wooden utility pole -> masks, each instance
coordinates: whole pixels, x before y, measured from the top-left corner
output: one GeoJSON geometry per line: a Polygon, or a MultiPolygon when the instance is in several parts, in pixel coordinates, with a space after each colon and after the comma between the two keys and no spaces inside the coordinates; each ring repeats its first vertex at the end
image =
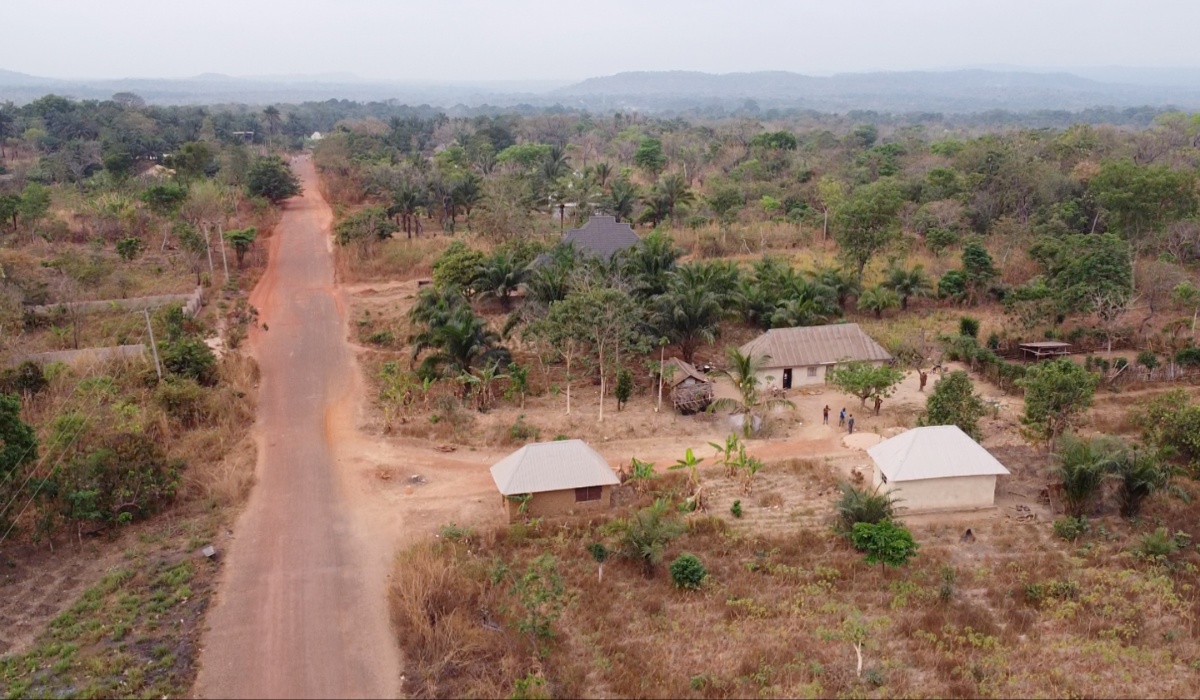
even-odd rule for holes
{"type": "Polygon", "coordinates": [[[156,370],[157,376],[160,381],[162,380],[162,369],[153,332],[152,326],[149,315],[149,309],[148,307],[143,310],[145,317],[156,370]]]}
{"type": "Polygon", "coordinates": [[[223,232],[223,223],[218,223],[218,236],[220,243],[220,247],[223,265],[225,282],[227,286],[229,282],[229,276],[226,251],[224,243],[223,232]]]}

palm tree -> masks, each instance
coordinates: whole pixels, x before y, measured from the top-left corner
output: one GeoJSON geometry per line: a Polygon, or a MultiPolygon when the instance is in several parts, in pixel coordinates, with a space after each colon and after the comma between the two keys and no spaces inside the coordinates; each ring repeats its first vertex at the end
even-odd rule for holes
{"type": "Polygon", "coordinates": [[[861,285],[853,273],[842,268],[830,267],[817,268],[813,275],[814,280],[833,290],[836,296],[838,306],[845,312],[849,297],[857,296],[861,291],[861,285]]]}
{"type": "Polygon", "coordinates": [[[714,375],[732,380],[740,398],[718,398],[709,407],[708,411],[727,410],[744,416],[743,433],[747,438],[752,434],[757,411],[761,408],[769,411],[779,407],[795,408],[795,404],[789,400],[776,398],[763,400],[759,394],[759,386],[761,382],[758,375],[763,370],[770,359],[767,355],[757,356],[744,354],[737,348],[730,347],[727,351],[727,357],[731,365],[729,369],[714,370],[714,375]]]}
{"type": "Polygon", "coordinates": [[[1155,492],[1166,491],[1185,501],[1189,500],[1188,493],[1171,483],[1177,471],[1168,464],[1163,463],[1159,455],[1149,451],[1136,449],[1124,452],[1116,463],[1115,474],[1118,481],[1117,494],[1121,516],[1128,518],[1135,517],[1140,511],[1143,501],[1155,492]]]}
{"type": "Polygon", "coordinates": [[[455,181],[451,187],[450,196],[452,202],[451,217],[451,232],[453,232],[454,218],[457,211],[461,209],[467,217],[467,229],[471,230],[470,216],[472,211],[484,198],[481,179],[473,173],[469,173],[455,181]]]}
{"type": "Polygon", "coordinates": [[[853,530],[854,525],[860,522],[875,524],[892,518],[897,499],[888,492],[881,492],[877,489],[870,491],[857,488],[849,484],[843,483],[839,485],[842,495],[835,507],[837,514],[837,529],[847,534],[853,530]]]}
{"type": "Polygon", "coordinates": [[[273,150],[274,147],[274,138],[279,129],[282,124],[282,118],[280,112],[276,107],[272,105],[263,110],[263,115],[270,137],[270,145],[273,150]]]}
{"type": "Polygon", "coordinates": [[[777,308],[776,298],[772,295],[768,294],[766,289],[754,279],[742,278],[739,282],[733,296],[736,306],[745,322],[763,329],[772,328],[772,316],[777,308]]]}
{"type": "Polygon", "coordinates": [[[625,251],[622,265],[627,274],[633,278],[636,292],[645,297],[652,297],[665,293],[668,283],[668,276],[675,267],[676,262],[683,252],[675,246],[670,237],[656,231],[641,240],[632,248],[625,251]]]}
{"type": "Polygon", "coordinates": [[[632,219],[633,212],[640,196],[639,187],[627,179],[622,178],[614,181],[609,189],[608,194],[603,203],[603,208],[613,215],[618,223],[632,219]]]}
{"type": "Polygon", "coordinates": [[[477,316],[467,307],[462,307],[436,325],[431,324],[427,329],[414,338],[413,360],[417,359],[424,350],[431,349],[436,351],[424,359],[418,369],[418,374],[423,377],[439,376],[454,377],[471,372],[474,367],[496,364],[502,367],[508,364],[510,357],[508,350],[499,344],[500,336],[488,328],[484,319],[477,316]]]}
{"type": "Polygon", "coordinates": [[[506,312],[511,306],[511,295],[530,278],[529,267],[518,262],[512,252],[499,251],[485,261],[474,283],[475,289],[483,295],[498,298],[506,312]]]}
{"type": "Polygon", "coordinates": [[[546,159],[543,164],[542,173],[549,180],[554,180],[564,175],[570,170],[569,159],[565,146],[558,144],[552,144],[547,152],[546,159]]]}
{"type": "Polygon", "coordinates": [[[1098,495],[1105,479],[1120,467],[1121,455],[1120,447],[1114,442],[1104,438],[1085,439],[1066,435],[1060,445],[1060,450],[1056,456],[1059,462],[1056,472],[1061,482],[1064,504],[1068,515],[1078,518],[1087,514],[1098,495]]]}
{"type": "Polygon", "coordinates": [[[932,294],[932,285],[929,278],[924,272],[923,264],[918,264],[909,270],[896,266],[889,269],[886,280],[882,286],[895,292],[899,298],[901,311],[907,311],[910,297],[924,297],[932,294]]]}
{"type": "Polygon", "coordinates": [[[670,173],[662,177],[654,187],[667,205],[667,215],[674,220],[677,206],[688,204],[694,201],[695,197],[688,185],[685,177],[679,173],[670,173]]]}
{"type": "Polygon", "coordinates": [[[670,217],[671,211],[671,204],[667,198],[660,192],[656,188],[648,195],[642,198],[642,203],[644,208],[641,214],[638,218],[638,223],[646,223],[650,224],[652,228],[656,228],[659,224],[670,217]]]}
{"type": "Polygon", "coordinates": [[[594,180],[599,187],[604,188],[614,172],[610,163],[601,161],[592,166],[591,170],[591,174],[594,180]]]}
{"type": "Polygon", "coordinates": [[[392,192],[392,203],[387,211],[388,215],[396,218],[409,239],[411,239],[417,226],[417,211],[423,205],[422,191],[410,182],[405,181],[392,192]]]}
{"type": "Polygon", "coordinates": [[[686,285],[677,283],[666,293],[656,297],[655,319],[656,332],[678,346],[685,362],[692,363],[699,344],[715,342],[720,333],[720,322],[726,311],[717,296],[704,287],[686,285]]]}
{"type": "Polygon", "coordinates": [[[738,288],[740,273],[738,266],[733,260],[719,260],[696,261],[676,266],[674,273],[674,283],[687,287],[697,287],[705,289],[714,294],[723,304],[732,298],[738,288]]]}
{"type": "Polygon", "coordinates": [[[899,306],[901,302],[897,293],[881,285],[877,286],[862,292],[858,300],[858,308],[873,312],[877,319],[881,319],[885,310],[899,306]]]}

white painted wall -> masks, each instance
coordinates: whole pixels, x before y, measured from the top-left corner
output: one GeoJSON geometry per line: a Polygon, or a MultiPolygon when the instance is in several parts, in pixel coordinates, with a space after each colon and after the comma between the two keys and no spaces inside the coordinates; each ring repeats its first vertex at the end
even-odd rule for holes
{"type": "Polygon", "coordinates": [[[891,492],[901,501],[897,505],[897,512],[914,512],[980,509],[994,507],[996,475],[984,475],[921,480],[890,483],[885,485],[881,483],[881,473],[876,466],[873,479],[874,485],[891,492]]]}
{"type": "MultiPolygon", "coordinates": [[[[827,371],[836,365],[816,365],[811,367],[815,372],[814,376],[809,376],[809,367],[798,367],[792,368],[792,388],[817,385],[824,385],[827,381],[827,371]]],[[[772,368],[757,373],[761,388],[782,388],[784,368],[772,368]]],[[[882,366],[884,362],[879,361],[872,363],[876,366],[882,366]]]]}

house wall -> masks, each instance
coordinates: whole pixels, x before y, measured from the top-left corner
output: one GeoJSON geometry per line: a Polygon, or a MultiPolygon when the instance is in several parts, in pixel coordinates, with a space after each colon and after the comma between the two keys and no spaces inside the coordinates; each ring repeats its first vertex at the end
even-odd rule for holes
{"type": "MultiPolygon", "coordinates": [[[[816,365],[816,376],[808,377],[808,366],[792,367],[792,388],[825,384],[827,380],[827,371],[837,365],[816,365]]],[[[761,388],[782,388],[784,368],[770,368],[757,373],[761,388]]],[[[882,361],[874,361],[873,365],[878,367],[886,363],[882,361]]]]}
{"type": "Polygon", "coordinates": [[[873,484],[892,493],[900,500],[896,507],[897,512],[913,512],[967,510],[994,507],[996,475],[985,475],[917,480],[882,484],[880,471],[877,467],[874,471],[873,484]]]}
{"type": "Polygon", "coordinates": [[[505,510],[509,519],[514,520],[524,517],[536,517],[569,514],[591,510],[601,510],[606,508],[611,504],[612,486],[603,486],[600,500],[584,502],[576,502],[574,489],[563,490],[535,493],[529,502],[523,515],[519,512],[520,504],[503,497],[505,510]]]}

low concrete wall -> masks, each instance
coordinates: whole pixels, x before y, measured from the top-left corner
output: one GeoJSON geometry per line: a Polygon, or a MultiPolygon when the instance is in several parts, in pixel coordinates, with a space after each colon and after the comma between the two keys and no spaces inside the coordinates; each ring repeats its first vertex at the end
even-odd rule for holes
{"type": "Polygon", "coordinates": [[[51,315],[70,308],[81,314],[96,313],[116,309],[123,309],[129,311],[140,311],[144,309],[152,309],[174,304],[182,305],[184,314],[188,316],[195,316],[203,305],[202,287],[197,287],[191,294],[182,294],[160,295],[122,299],[104,300],[24,307],[26,312],[36,315],[51,315]]]}
{"type": "Polygon", "coordinates": [[[116,359],[127,359],[144,358],[147,348],[144,344],[127,345],[36,353],[13,357],[12,365],[18,364],[25,361],[31,361],[43,365],[54,362],[61,362],[73,366],[90,362],[106,361],[116,359]]]}

